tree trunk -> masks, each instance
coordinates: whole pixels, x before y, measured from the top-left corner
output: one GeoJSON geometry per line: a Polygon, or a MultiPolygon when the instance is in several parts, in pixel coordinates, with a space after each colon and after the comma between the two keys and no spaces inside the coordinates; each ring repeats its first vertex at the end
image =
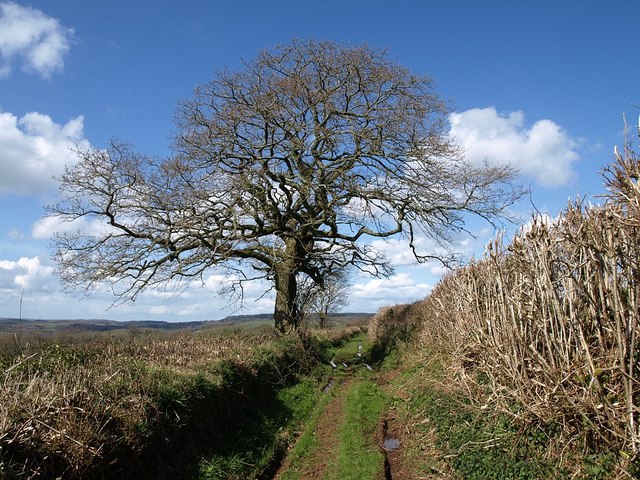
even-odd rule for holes
{"type": "Polygon", "coordinates": [[[287,239],[285,249],[285,258],[275,267],[275,282],[276,296],[274,313],[275,327],[280,334],[288,334],[297,331],[299,324],[299,314],[296,303],[297,287],[298,241],[294,239],[287,239]]]}
{"type": "Polygon", "coordinates": [[[323,312],[319,312],[318,315],[319,321],[319,325],[318,325],[320,329],[324,329],[326,325],[326,314],[323,312]]]}

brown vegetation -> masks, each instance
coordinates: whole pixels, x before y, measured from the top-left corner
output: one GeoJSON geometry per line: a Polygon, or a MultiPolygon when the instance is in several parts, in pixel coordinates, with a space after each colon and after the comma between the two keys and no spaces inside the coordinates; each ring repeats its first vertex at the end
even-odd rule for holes
{"type": "Polygon", "coordinates": [[[263,352],[271,348],[272,336],[232,333],[197,337],[184,335],[171,339],[106,340],[83,345],[53,344],[3,360],[3,371],[0,380],[0,477],[5,478],[50,478],[62,474],[66,478],[99,478],[101,473],[118,471],[118,467],[110,464],[140,454],[153,440],[156,425],[165,425],[163,435],[172,436],[169,424],[177,426],[186,420],[179,417],[189,412],[179,412],[181,404],[191,400],[189,396],[224,383],[229,370],[240,372],[254,368],[256,361],[256,346],[262,345],[263,352]]]}
{"type": "Polygon", "coordinates": [[[479,383],[491,390],[490,402],[522,419],[560,427],[566,438],[579,439],[586,450],[605,449],[622,454],[622,459],[634,459],[640,449],[639,409],[640,405],[638,342],[640,307],[640,190],[637,181],[640,175],[640,164],[631,147],[627,147],[604,172],[608,195],[603,205],[587,207],[575,201],[555,220],[536,217],[506,246],[501,238],[489,245],[484,258],[447,276],[420,306],[423,325],[421,340],[423,347],[444,352],[451,358],[455,376],[461,385],[473,386],[479,383]]]}

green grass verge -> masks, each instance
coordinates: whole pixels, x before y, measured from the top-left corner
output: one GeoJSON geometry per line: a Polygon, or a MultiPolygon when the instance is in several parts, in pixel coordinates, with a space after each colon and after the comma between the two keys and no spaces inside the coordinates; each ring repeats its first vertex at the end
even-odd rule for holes
{"type": "MultiPolygon", "coordinates": [[[[511,417],[480,409],[463,396],[442,387],[438,380],[440,374],[438,365],[417,364],[396,380],[398,387],[407,393],[401,397],[394,399],[393,405],[407,423],[411,424],[415,438],[426,438],[435,430],[435,447],[442,457],[447,457],[449,466],[455,473],[455,478],[470,480],[554,479],[566,478],[566,473],[555,463],[549,459],[546,451],[551,432],[545,432],[539,429],[524,429],[516,424],[511,417]]],[[[439,460],[420,451],[426,447],[417,443],[407,453],[408,459],[417,471],[424,474],[433,474],[441,470],[443,466],[439,460]]]]}
{"type": "Polygon", "coordinates": [[[305,419],[309,417],[316,404],[319,387],[315,379],[308,377],[296,384],[280,389],[272,402],[254,416],[253,422],[247,422],[238,425],[239,430],[236,438],[230,438],[229,442],[235,445],[226,451],[218,451],[200,461],[198,480],[239,479],[253,478],[264,474],[276,459],[282,455],[305,419]]]}
{"type": "Polygon", "coordinates": [[[330,480],[362,480],[380,478],[384,463],[384,456],[375,440],[375,431],[380,423],[382,414],[385,410],[387,403],[387,396],[376,384],[366,378],[362,378],[354,381],[347,393],[347,397],[345,409],[346,417],[338,438],[339,444],[337,456],[330,471],[330,480]]]}
{"type": "Polygon", "coordinates": [[[161,453],[162,457],[151,460],[148,456],[144,463],[148,465],[165,462],[172,456],[178,457],[171,463],[176,470],[165,469],[166,478],[195,478],[204,480],[256,478],[264,474],[285,451],[289,441],[289,433],[311,410],[319,387],[312,377],[300,375],[313,365],[304,366],[306,354],[295,341],[288,339],[254,350],[251,364],[241,365],[232,360],[218,363],[212,370],[220,382],[216,384],[209,383],[204,375],[190,376],[172,381],[164,376],[158,384],[155,396],[161,399],[160,410],[166,419],[153,427],[153,431],[161,434],[167,440],[165,445],[153,434],[155,447],[147,450],[161,453]]]}
{"type": "Polygon", "coordinates": [[[288,454],[290,468],[282,474],[281,480],[297,480],[302,479],[303,471],[308,462],[314,458],[319,446],[315,433],[319,420],[327,405],[332,399],[332,395],[324,394],[316,404],[312,412],[305,421],[304,430],[297,440],[294,446],[288,454]]]}

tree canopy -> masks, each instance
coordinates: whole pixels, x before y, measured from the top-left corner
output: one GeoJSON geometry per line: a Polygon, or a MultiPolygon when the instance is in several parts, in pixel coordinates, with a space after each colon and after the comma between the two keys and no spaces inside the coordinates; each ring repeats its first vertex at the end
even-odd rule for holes
{"type": "Polygon", "coordinates": [[[424,236],[446,245],[452,234],[465,229],[465,218],[469,213],[494,222],[521,193],[511,185],[515,172],[508,166],[473,165],[448,137],[448,106],[437,95],[429,77],[416,75],[390,59],[385,52],[364,46],[351,47],[331,42],[294,40],[290,44],[263,51],[239,71],[220,70],[211,81],[196,87],[193,97],[178,104],[172,155],[159,159],[136,153],[132,146],[114,140],[108,148],[80,150],[78,163],[68,167],[60,179],[63,200],[48,212],[66,220],[103,219],[104,228],[57,235],[55,255],[63,281],[70,286],[89,286],[110,281],[118,298],[129,300],[145,289],[169,282],[201,279],[207,270],[219,268],[231,273],[241,288],[243,282],[259,278],[270,280],[276,293],[274,321],[281,333],[297,329],[299,318],[296,305],[297,281],[302,275],[321,285],[326,275],[351,266],[378,276],[391,273],[389,261],[371,245],[371,240],[403,235],[418,260],[437,258],[447,263],[451,256],[419,251],[417,239],[424,236]]]}

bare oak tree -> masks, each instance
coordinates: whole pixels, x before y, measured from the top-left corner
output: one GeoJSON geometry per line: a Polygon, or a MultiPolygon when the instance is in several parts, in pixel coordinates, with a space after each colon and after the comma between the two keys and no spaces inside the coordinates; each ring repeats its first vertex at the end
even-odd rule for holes
{"type": "Polygon", "coordinates": [[[448,107],[436,94],[429,78],[415,75],[380,51],[363,46],[349,47],[330,42],[296,41],[262,52],[238,72],[220,71],[213,80],[196,88],[193,98],[180,103],[176,117],[177,128],[171,157],[162,160],[138,154],[129,146],[115,141],[108,148],[79,151],[80,161],[67,169],[60,180],[63,202],[50,208],[50,214],[69,221],[104,219],[102,228],[57,235],[55,255],[63,281],[69,286],[91,286],[108,281],[118,299],[133,300],[142,290],[169,282],[199,279],[211,268],[227,268],[241,288],[243,282],[259,278],[271,280],[275,293],[275,327],[282,332],[297,330],[299,319],[296,303],[297,279],[304,275],[320,285],[327,274],[351,266],[377,276],[391,273],[389,261],[371,246],[371,240],[402,235],[419,261],[437,258],[446,263],[453,257],[420,251],[416,240],[423,235],[446,245],[452,235],[465,229],[465,217],[472,213],[493,223],[521,193],[510,184],[515,172],[507,166],[471,165],[448,137],[448,107]]]}

